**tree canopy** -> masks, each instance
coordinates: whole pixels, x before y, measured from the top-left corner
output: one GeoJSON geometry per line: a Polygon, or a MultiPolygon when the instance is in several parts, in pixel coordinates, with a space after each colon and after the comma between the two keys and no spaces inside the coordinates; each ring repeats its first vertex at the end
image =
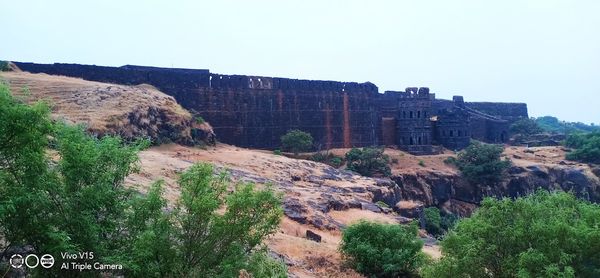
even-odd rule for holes
{"type": "Polygon", "coordinates": [[[539,191],[535,194],[514,200],[506,198],[501,200],[488,198],[483,201],[480,208],[469,218],[462,219],[455,228],[442,241],[442,259],[434,265],[425,268],[423,272],[424,277],[600,277],[600,206],[576,199],[571,193],[539,191]]]}

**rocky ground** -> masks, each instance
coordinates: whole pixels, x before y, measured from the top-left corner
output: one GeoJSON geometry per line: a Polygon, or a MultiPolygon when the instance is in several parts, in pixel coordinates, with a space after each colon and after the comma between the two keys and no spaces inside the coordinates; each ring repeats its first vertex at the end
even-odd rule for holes
{"type": "MultiPolygon", "coordinates": [[[[277,155],[267,151],[251,150],[222,144],[204,149],[171,144],[151,148],[140,153],[142,172],[128,176],[127,183],[143,191],[155,180],[161,179],[165,181],[167,198],[173,203],[178,199],[179,191],[176,181],[178,174],[196,162],[210,162],[220,169],[228,169],[234,180],[273,184],[276,189],[284,193],[284,218],[277,233],[270,237],[267,243],[274,256],[279,256],[289,265],[291,273],[299,277],[360,277],[354,271],[344,268],[337,250],[341,237],[341,228],[361,219],[390,223],[406,223],[419,216],[423,207],[436,206],[461,215],[469,215],[484,196],[516,196],[533,192],[537,187],[570,190],[584,197],[586,193],[590,199],[598,200],[600,181],[591,166],[564,160],[564,150],[559,147],[541,147],[535,148],[507,147],[504,155],[514,162],[505,182],[495,187],[474,187],[465,182],[453,166],[447,164],[443,161],[454,154],[450,152],[439,155],[416,157],[398,150],[387,149],[386,153],[393,159],[391,178],[368,178],[320,163],[277,155]],[[378,205],[378,201],[384,202],[388,205],[378,205]]],[[[426,252],[435,258],[441,256],[436,241],[422,232],[426,252]]],[[[348,149],[335,149],[332,153],[342,156],[348,149]]]]}
{"type": "Polygon", "coordinates": [[[0,72],[0,82],[6,82],[10,85],[12,94],[29,103],[43,100],[51,106],[53,118],[71,123],[81,123],[86,125],[88,131],[99,136],[107,134],[117,134],[126,139],[133,139],[142,137],[152,139],[155,143],[176,142],[181,144],[192,145],[201,141],[214,142],[214,134],[211,127],[207,124],[197,124],[190,113],[184,109],[171,97],[148,85],[128,86],[95,82],[74,78],[22,72],[15,68],[13,72],[0,72]]]}

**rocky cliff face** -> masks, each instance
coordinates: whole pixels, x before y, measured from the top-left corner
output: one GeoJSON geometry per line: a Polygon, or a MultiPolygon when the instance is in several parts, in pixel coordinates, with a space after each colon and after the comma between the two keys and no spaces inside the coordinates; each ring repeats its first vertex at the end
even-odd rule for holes
{"type": "Polygon", "coordinates": [[[474,185],[469,183],[456,171],[441,171],[433,169],[421,169],[417,171],[408,171],[396,172],[390,179],[394,182],[386,184],[386,189],[374,195],[374,201],[382,201],[393,207],[402,215],[410,217],[418,216],[420,208],[432,206],[438,206],[450,212],[464,216],[470,214],[485,197],[509,197],[513,198],[530,194],[539,189],[550,190],[560,190],[571,192],[581,198],[600,203],[600,189],[599,168],[563,160],[565,151],[558,147],[522,148],[512,147],[506,150],[505,155],[511,158],[513,163],[502,183],[495,185],[474,185]]]}

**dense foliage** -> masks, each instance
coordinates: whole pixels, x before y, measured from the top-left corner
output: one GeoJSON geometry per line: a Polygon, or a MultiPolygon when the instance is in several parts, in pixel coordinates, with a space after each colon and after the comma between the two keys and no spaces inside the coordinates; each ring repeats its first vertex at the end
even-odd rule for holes
{"type": "Polygon", "coordinates": [[[592,133],[584,133],[586,134],[579,133],[573,134],[568,136],[565,142],[566,147],[574,148],[575,150],[567,154],[566,158],[570,160],[582,161],[583,162],[600,164],[600,132],[596,132],[592,133]]]}
{"type": "Polygon", "coordinates": [[[538,125],[537,121],[533,118],[525,118],[519,120],[515,122],[510,126],[510,130],[512,134],[522,134],[520,135],[528,136],[536,134],[543,132],[543,129],[538,125]]]}
{"type": "Polygon", "coordinates": [[[281,138],[282,149],[285,151],[290,151],[297,155],[299,152],[303,152],[308,151],[312,148],[313,144],[313,140],[312,136],[308,133],[296,129],[288,131],[285,135],[284,134],[281,138]]]}
{"type": "Polygon", "coordinates": [[[454,227],[458,219],[456,215],[444,212],[443,214],[437,207],[430,207],[424,209],[424,217],[423,217],[425,229],[429,234],[439,237],[443,236],[447,231],[454,227]]]}
{"type": "Polygon", "coordinates": [[[360,174],[366,176],[387,176],[391,175],[391,170],[389,166],[389,156],[383,153],[385,149],[381,148],[376,148],[371,147],[367,148],[352,148],[345,156],[347,163],[347,168],[360,174]]]}
{"type": "MultiPolygon", "coordinates": [[[[126,145],[117,137],[92,138],[81,128],[52,123],[49,117],[49,109],[42,103],[28,106],[12,98],[6,86],[0,84],[0,188],[0,251],[3,257],[16,248],[31,246],[36,254],[49,253],[60,259],[60,252],[94,252],[94,260],[104,263],[122,264],[126,275],[142,277],[188,276],[192,274],[205,277],[216,276],[236,276],[240,269],[264,272],[266,267],[281,274],[273,264],[278,264],[255,251],[266,235],[274,231],[281,217],[280,198],[270,189],[256,190],[252,184],[238,184],[232,194],[226,173],[215,177],[211,166],[204,164],[195,165],[181,175],[179,182],[182,190],[180,201],[174,209],[169,207],[163,197],[161,183],[156,183],[145,196],[123,187],[125,177],[137,169],[137,152],[149,144],[145,141],[126,145]]],[[[44,276],[57,275],[58,268],[44,272],[44,276]]]]}
{"type": "Polygon", "coordinates": [[[578,122],[572,122],[560,121],[558,118],[550,116],[546,116],[542,117],[535,118],[536,123],[545,131],[550,132],[567,134],[577,132],[589,132],[600,131],[600,126],[594,125],[593,124],[589,125],[584,123],[578,122]]]}
{"type": "MultiPolygon", "coordinates": [[[[182,189],[180,201],[173,212],[166,212],[166,202],[161,195],[162,190],[161,183],[156,183],[147,196],[137,198],[132,207],[138,208],[132,212],[128,225],[128,240],[131,244],[134,256],[128,255],[122,259],[130,258],[131,274],[142,277],[153,276],[187,276],[192,273],[203,277],[223,276],[228,277],[237,276],[240,269],[265,271],[264,267],[252,263],[269,264],[277,264],[253,252],[267,235],[272,233],[278,225],[281,216],[280,199],[269,189],[256,191],[253,184],[238,184],[233,193],[228,194],[229,179],[225,172],[215,177],[212,166],[208,164],[196,164],[182,174],[179,183],[182,189]],[[224,212],[217,211],[225,206],[224,212]]],[[[272,269],[283,269],[279,268],[268,267],[272,269]]]]}
{"type": "Polygon", "coordinates": [[[9,68],[9,65],[8,61],[0,60],[0,71],[7,71],[11,68],[9,68]]]}
{"type": "Polygon", "coordinates": [[[551,193],[540,191],[533,195],[515,200],[507,199],[499,200],[488,198],[483,201],[481,207],[469,218],[461,220],[455,229],[450,232],[442,242],[443,258],[437,263],[425,269],[423,277],[600,277],[600,206],[576,199],[571,193],[551,193]]]}
{"type": "Polygon", "coordinates": [[[495,184],[502,180],[507,168],[510,166],[510,161],[507,159],[502,160],[501,156],[504,148],[500,145],[486,144],[474,141],[466,148],[458,154],[457,159],[452,160],[461,172],[462,175],[471,183],[483,185],[495,184]]]}
{"type": "Polygon", "coordinates": [[[442,233],[441,222],[442,220],[440,212],[438,208],[434,207],[424,208],[424,220],[425,228],[427,232],[433,235],[438,235],[442,233]]]}
{"type": "Polygon", "coordinates": [[[421,250],[423,243],[417,236],[418,231],[417,226],[413,224],[404,226],[392,224],[383,224],[367,222],[363,221],[348,227],[344,230],[340,249],[348,264],[353,267],[356,271],[369,277],[393,277],[404,276],[416,273],[425,261],[426,257],[421,250]]]}

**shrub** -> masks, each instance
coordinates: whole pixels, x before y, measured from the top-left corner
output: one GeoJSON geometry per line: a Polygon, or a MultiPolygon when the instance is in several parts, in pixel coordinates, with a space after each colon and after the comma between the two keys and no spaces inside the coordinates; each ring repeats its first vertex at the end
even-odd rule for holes
{"type": "Polygon", "coordinates": [[[204,117],[198,116],[196,116],[195,119],[196,123],[199,124],[204,124],[205,122],[206,121],[202,118],[204,117]]]}
{"type": "Polygon", "coordinates": [[[245,268],[252,276],[258,278],[262,277],[277,278],[287,278],[287,266],[282,262],[270,257],[266,249],[258,250],[251,255],[245,268]]]}
{"type": "Polygon", "coordinates": [[[562,192],[556,193],[539,191],[530,196],[514,200],[506,198],[501,200],[486,198],[479,209],[469,218],[461,220],[441,243],[443,258],[437,263],[423,270],[423,277],[600,277],[600,230],[598,226],[600,215],[600,206],[576,199],[572,194],[562,192]]]}
{"type": "Polygon", "coordinates": [[[463,176],[471,183],[483,185],[484,184],[496,184],[502,180],[507,169],[510,165],[510,161],[508,159],[502,160],[501,157],[503,151],[503,147],[498,145],[486,144],[478,142],[472,142],[467,148],[459,153],[455,163],[463,176]]]}
{"type": "Polygon", "coordinates": [[[0,60],[0,71],[9,71],[10,69],[8,61],[6,61],[0,60]]]}
{"type": "Polygon", "coordinates": [[[538,134],[542,132],[543,132],[543,130],[538,124],[536,120],[532,118],[524,118],[514,122],[509,128],[512,134],[520,134],[525,136],[529,136],[534,134],[538,134]]]}
{"type": "Polygon", "coordinates": [[[398,164],[399,162],[400,161],[396,158],[392,158],[391,161],[393,164],[398,164]]]}
{"type": "Polygon", "coordinates": [[[422,167],[425,167],[425,162],[423,160],[419,160],[418,165],[422,167]]]}
{"type": "Polygon", "coordinates": [[[341,158],[339,157],[332,157],[330,161],[333,166],[337,167],[341,166],[343,162],[341,158]]]}
{"type": "Polygon", "coordinates": [[[378,201],[377,200],[376,205],[383,208],[389,208],[389,205],[382,201],[378,201]]]}
{"type": "Polygon", "coordinates": [[[312,136],[308,133],[296,129],[288,132],[281,137],[282,149],[286,151],[291,151],[297,156],[299,152],[308,151],[312,148],[313,140],[312,136]]]}
{"type": "Polygon", "coordinates": [[[414,274],[422,266],[426,259],[426,257],[421,250],[424,243],[418,237],[418,227],[414,224],[404,226],[393,224],[383,224],[367,222],[362,221],[356,224],[351,225],[344,230],[340,250],[346,262],[358,272],[366,276],[375,277],[395,277],[414,274]]]}
{"type": "Polygon", "coordinates": [[[581,134],[574,134],[568,136],[565,142],[566,146],[573,148],[575,148],[575,150],[567,154],[566,157],[567,159],[589,163],[593,163],[600,164],[600,132],[595,133],[581,134]]]}
{"type": "Polygon", "coordinates": [[[387,176],[391,175],[391,170],[389,166],[389,156],[385,155],[383,148],[374,148],[353,148],[346,154],[347,168],[360,174],[366,176],[387,176]]]}
{"type": "Polygon", "coordinates": [[[273,154],[276,155],[282,155],[282,154],[281,150],[277,149],[273,151],[273,154]]]}
{"type": "MultiPolygon", "coordinates": [[[[181,189],[181,198],[175,209],[170,212],[166,208],[160,183],[156,183],[148,196],[138,198],[132,207],[141,209],[133,212],[128,228],[127,243],[123,249],[134,251],[127,253],[129,274],[142,277],[153,276],[189,276],[210,277],[214,276],[237,277],[239,270],[245,268],[251,271],[256,259],[253,254],[253,250],[260,245],[266,236],[274,232],[278,225],[282,214],[280,197],[269,187],[263,190],[255,190],[254,183],[236,184],[233,193],[228,193],[228,189],[231,185],[227,173],[222,173],[216,177],[213,173],[213,167],[209,164],[195,164],[181,175],[179,182],[181,189]],[[222,212],[216,213],[222,208],[226,209],[222,212]],[[155,270],[148,266],[156,266],[155,270]]],[[[265,271],[261,267],[254,265],[258,270],[265,271]]]]}
{"type": "Polygon", "coordinates": [[[424,209],[424,218],[425,230],[429,233],[433,235],[439,235],[443,233],[443,231],[441,227],[441,217],[440,210],[436,207],[429,207],[424,209]]]}

